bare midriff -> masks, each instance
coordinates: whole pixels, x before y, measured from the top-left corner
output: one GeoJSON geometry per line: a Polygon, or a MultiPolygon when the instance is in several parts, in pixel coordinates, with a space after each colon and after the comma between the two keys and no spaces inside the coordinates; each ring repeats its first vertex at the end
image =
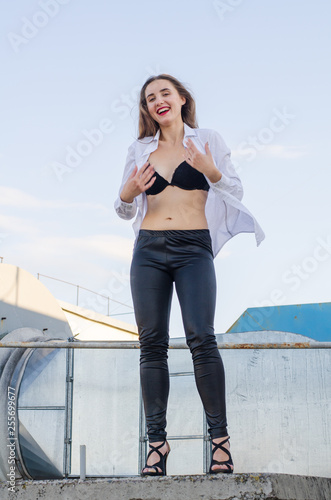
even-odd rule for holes
{"type": "Polygon", "coordinates": [[[155,195],[147,195],[148,206],[146,214],[141,225],[141,229],[161,230],[192,229],[207,229],[208,227],[205,215],[205,208],[208,192],[201,190],[185,190],[176,186],[168,185],[162,192],[155,195]]]}
{"type": "MultiPolygon", "coordinates": [[[[208,192],[201,190],[185,190],[176,186],[169,185],[161,192],[155,195],[147,195],[147,212],[142,222],[141,229],[161,230],[208,229],[208,225],[205,215],[205,208],[208,192]]],[[[170,180],[176,168],[183,160],[183,155],[185,150],[182,144],[172,148],[166,147],[160,140],[158,149],[154,152],[150,154],[148,161],[157,166],[158,173],[170,182],[170,180]]]]}

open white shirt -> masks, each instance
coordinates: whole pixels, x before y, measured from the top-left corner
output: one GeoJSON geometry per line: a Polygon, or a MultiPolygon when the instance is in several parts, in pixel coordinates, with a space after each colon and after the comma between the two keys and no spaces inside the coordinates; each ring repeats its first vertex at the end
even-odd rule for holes
{"type": "MultiPolygon", "coordinates": [[[[209,129],[191,128],[184,122],[184,133],[183,146],[189,136],[199,151],[205,154],[205,144],[208,140],[210,150],[215,164],[222,176],[218,182],[213,183],[206,177],[210,187],[205,208],[205,213],[211,237],[213,253],[215,257],[227,241],[238,233],[245,232],[254,232],[257,245],[261,243],[265,236],[263,231],[254,217],[241,202],[243,195],[242,185],[231,161],[231,152],[218,132],[209,129]]],[[[147,210],[147,197],[145,191],[137,196],[132,203],[126,203],[120,199],[120,194],[128,178],[137,164],[138,170],[147,160],[150,154],[158,148],[160,129],[155,136],[146,137],[131,144],[129,148],[121,186],[119,191],[119,195],[114,204],[117,214],[122,218],[127,220],[131,219],[137,214],[133,227],[136,238],[147,210]]]]}

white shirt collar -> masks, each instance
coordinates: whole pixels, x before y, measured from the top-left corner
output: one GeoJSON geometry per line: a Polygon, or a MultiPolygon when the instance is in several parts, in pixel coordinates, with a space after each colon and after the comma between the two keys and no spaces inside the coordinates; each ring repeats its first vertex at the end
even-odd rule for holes
{"type": "MultiPolygon", "coordinates": [[[[190,128],[184,121],[184,139],[187,137],[196,135],[195,129],[190,128]]],[[[158,144],[160,133],[160,129],[158,129],[158,130],[153,138],[153,141],[157,141],[158,144]]]]}
{"type": "MultiPolygon", "coordinates": [[[[151,136],[147,137],[143,139],[139,141],[148,145],[144,148],[143,157],[149,156],[148,155],[157,149],[160,135],[160,129],[158,129],[158,130],[153,138],[151,140],[151,136]]],[[[184,124],[184,133],[183,144],[186,148],[185,143],[185,141],[187,137],[191,136],[195,136],[197,135],[196,130],[191,128],[185,123],[184,124]]]]}

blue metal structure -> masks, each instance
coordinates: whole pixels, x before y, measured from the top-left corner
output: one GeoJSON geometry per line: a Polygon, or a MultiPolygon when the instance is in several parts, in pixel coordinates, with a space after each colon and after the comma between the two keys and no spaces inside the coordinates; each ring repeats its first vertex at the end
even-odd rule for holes
{"type": "Polygon", "coordinates": [[[227,333],[238,333],[250,331],[277,331],[297,333],[319,341],[331,341],[331,303],[314,303],[312,304],[286,305],[265,307],[247,308],[244,312],[227,331],[227,333]]]}

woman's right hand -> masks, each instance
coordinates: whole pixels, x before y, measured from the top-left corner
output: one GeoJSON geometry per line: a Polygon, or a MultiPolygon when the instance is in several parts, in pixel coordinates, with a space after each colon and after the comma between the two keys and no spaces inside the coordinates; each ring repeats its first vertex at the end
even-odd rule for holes
{"type": "Polygon", "coordinates": [[[121,200],[127,203],[133,203],[134,198],[151,187],[155,181],[156,177],[153,177],[155,171],[153,166],[147,161],[139,170],[136,165],[133,170],[128,179],[124,185],[120,195],[121,200]]]}

